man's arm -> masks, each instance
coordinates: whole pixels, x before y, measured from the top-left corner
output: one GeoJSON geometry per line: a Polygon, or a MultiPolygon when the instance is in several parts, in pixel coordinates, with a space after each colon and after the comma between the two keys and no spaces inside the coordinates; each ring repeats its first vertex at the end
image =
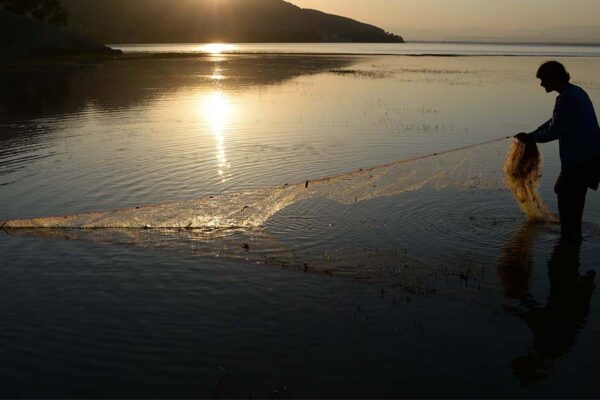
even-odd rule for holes
{"type": "Polygon", "coordinates": [[[519,133],[513,137],[524,143],[535,143],[535,135],[537,132],[544,131],[548,129],[552,121],[552,119],[550,119],[547,121],[539,127],[534,131],[530,133],[524,132],[519,133]]]}
{"type": "Polygon", "coordinates": [[[534,134],[540,131],[543,131],[549,128],[552,122],[552,118],[551,118],[535,130],[536,131],[531,132],[531,134],[534,134]]]}
{"type": "Polygon", "coordinates": [[[544,143],[556,140],[562,137],[568,130],[568,128],[574,116],[572,115],[573,111],[569,104],[568,99],[561,96],[557,100],[552,119],[541,126],[535,131],[531,133],[530,140],[540,143],[544,143]]]}

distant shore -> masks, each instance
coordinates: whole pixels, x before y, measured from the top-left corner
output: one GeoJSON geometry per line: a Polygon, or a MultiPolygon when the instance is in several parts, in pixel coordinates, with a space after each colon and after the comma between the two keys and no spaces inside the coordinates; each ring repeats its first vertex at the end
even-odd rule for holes
{"type": "Polygon", "coordinates": [[[478,45],[519,45],[526,46],[530,45],[535,46],[561,46],[584,47],[593,47],[597,46],[600,47],[600,42],[538,42],[534,41],[530,42],[510,41],[496,41],[490,40],[488,41],[484,40],[480,41],[456,40],[411,40],[407,39],[404,43],[415,44],[455,44],[478,45]]]}

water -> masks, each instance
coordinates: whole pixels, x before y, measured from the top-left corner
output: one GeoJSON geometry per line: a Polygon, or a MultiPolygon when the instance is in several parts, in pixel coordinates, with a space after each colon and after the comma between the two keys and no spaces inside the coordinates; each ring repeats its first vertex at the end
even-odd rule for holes
{"type": "Polygon", "coordinates": [[[442,43],[411,42],[400,44],[331,43],[289,43],[253,44],[249,43],[231,44],[145,44],[141,45],[129,44],[114,44],[110,46],[128,53],[189,53],[212,54],[216,53],[233,54],[336,54],[401,55],[492,56],[557,56],[596,57],[600,56],[600,46],[596,45],[516,44],[442,43]]]}
{"type": "MultiPolygon", "coordinates": [[[[537,346],[541,336],[506,306],[534,316],[534,303],[543,308],[550,292],[547,268],[558,233],[556,225],[528,228],[510,192],[493,187],[470,190],[426,188],[352,203],[316,198],[296,203],[273,215],[259,232],[231,232],[217,238],[187,231],[45,232],[0,234],[2,264],[0,356],[7,361],[0,370],[1,395],[13,397],[220,396],[300,397],[319,396],[594,396],[599,387],[591,375],[598,365],[596,296],[592,296],[589,317],[582,304],[570,304],[573,314],[585,314],[562,342],[551,345],[552,355],[537,346]],[[533,353],[535,362],[520,368],[519,359],[533,353]],[[524,263],[519,270],[509,268],[515,257],[524,263]]],[[[2,66],[0,104],[0,219],[58,215],[198,198],[293,183],[468,145],[535,128],[550,116],[554,99],[539,87],[533,75],[544,57],[411,57],[385,56],[224,54],[185,58],[140,58],[79,65],[2,66]]],[[[581,250],[581,273],[597,266],[600,202],[592,192],[583,227],[587,239],[581,250]]],[[[599,62],[595,57],[562,58],[577,82],[587,89],[595,104],[600,104],[599,62]]],[[[540,192],[556,212],[552,188],[558,165],[556,144],[542,146],[545,162],[540,192]]],[[[510,141],[474,148],[468,159],[493,166],[491,155],[508,148],[510,141]]]]}

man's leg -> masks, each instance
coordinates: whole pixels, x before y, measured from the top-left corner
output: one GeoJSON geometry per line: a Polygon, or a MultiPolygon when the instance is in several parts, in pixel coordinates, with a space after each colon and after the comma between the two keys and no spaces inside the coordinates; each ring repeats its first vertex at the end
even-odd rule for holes
{"type": "Polygon", "coordinates": [[[562,238],[574,242],[580,242],[582,239],[582,220],[587,192],[587,183],[585,179],[579,176],[562,173],[561,174],[554,189],[558,196],[558,205],[560,217],[561,229],[562,238]]]}

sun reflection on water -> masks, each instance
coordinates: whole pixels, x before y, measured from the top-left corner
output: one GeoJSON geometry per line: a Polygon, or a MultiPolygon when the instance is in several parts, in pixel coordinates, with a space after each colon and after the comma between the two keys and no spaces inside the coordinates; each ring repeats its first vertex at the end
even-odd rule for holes
{"type": "Polygon", "coordinates": [[[210,77],[211,80],[216,81],[221,81],[226,79],[222,72],[224,71],[219,67],[217,67],[219,66],[215,67],[211,76],[210,77]]]}
{"type": "Polygon", "coordinates": [[[215,156],[217,160],[217,172],[222,182],[226,182],[229,176],[228,170],[231,166],[227,159],[225,141],[225,128],[229,121],[231,114],[231,104],[227,95],[220,90],[217,90],[204,97],[202,105],[202,111],[205,119],[209,124],[211,130],[216,140],[216,152],[215,156]]]}

